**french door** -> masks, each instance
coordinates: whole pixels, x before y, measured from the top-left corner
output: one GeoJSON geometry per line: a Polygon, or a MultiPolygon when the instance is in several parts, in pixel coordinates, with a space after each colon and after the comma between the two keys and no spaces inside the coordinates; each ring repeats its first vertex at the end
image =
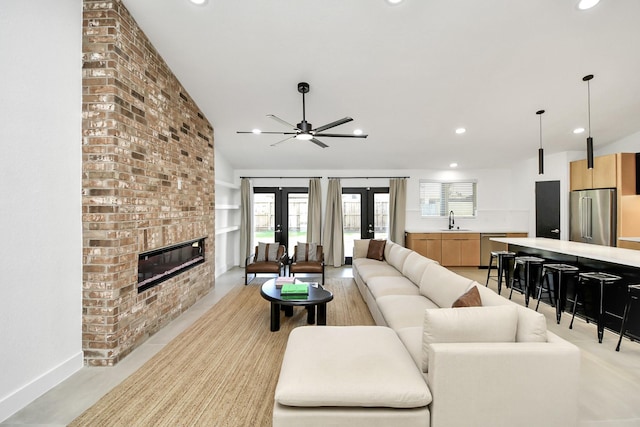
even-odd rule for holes
{"type": "Polygon", "coordinates": [[[345,257],[345,263],[350,264],[352,260],[353,252],[354,240],[361,239],[387,239],[389,227],[389,187],[365,188],[346,187],[342,189],[343,225],[343,229],[345,257]]]}
{"type": "Polygon", "coordinates": [[[254,194],[253,220],[254,224],[254,242],[273,243],[277,242],[286,246],[289,255],[293,255],[294,246],[299,242],[306,242],[308,201],[308,188],[304,187],[254,187],[254,194]]]}

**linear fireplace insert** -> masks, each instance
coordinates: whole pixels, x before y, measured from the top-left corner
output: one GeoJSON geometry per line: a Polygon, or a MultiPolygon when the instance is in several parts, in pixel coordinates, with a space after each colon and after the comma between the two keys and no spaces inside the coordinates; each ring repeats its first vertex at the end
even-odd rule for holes
{"type": "Polygon", "coordinates": [[[139,293],[183,272],[205,261],[205,238],[202,238],[139,254],[138,261],[138,291],[139,293]]]}

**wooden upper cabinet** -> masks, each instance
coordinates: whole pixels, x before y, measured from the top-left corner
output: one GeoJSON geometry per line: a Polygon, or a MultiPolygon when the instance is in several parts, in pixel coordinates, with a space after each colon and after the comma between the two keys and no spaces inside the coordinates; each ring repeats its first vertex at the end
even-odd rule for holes
{"type": "Polygon", "coordinates": [[[615,188],[617,184],[616,154],[611,154],[609,155],[594,157],[594,165],[592,177],[593,179],[592,188],[596,189],[599,188],[615,188]]]}
{"type": "Polygon", "coordinates": [[[618,174],[617,167],[617,156],[621,155],[611,154],[609,155],[594,157],[594,169],[587,169],[587,159],[575,161],[570,163],[570,190],[596,189],[601,188],[616,188],[618,183],[617,178],[618,174]]]}
{"type": "Polygon", "coordinates": [[[570,190],[572,191],[576,190],[591,189],[593,184],[593,170],[587,168],[587,159],[582,160],[574,161],[570,163],[570,190]]]}

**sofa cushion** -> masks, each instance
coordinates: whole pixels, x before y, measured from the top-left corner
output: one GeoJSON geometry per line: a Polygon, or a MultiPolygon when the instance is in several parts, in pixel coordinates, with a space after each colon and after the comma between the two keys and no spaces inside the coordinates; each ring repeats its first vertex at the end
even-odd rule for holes
{"type": "Polygon", "coordinates": [[[377,276],[370,278],[367,282],[367,286],[374,297],[376,299],[383,296],[390,295],[419,295],[419,290],[417,286],[407,278],[400,276],[377,276]]]}
{"type": "Polygon", "coordinates": [[[322,261],[322,251],[318,249],[319,244],[313,243],[299,243],[295,246],[295,257],[296,261],[304,261],[317,262],[322,261]]]}
{"type": "Polygon", "coordinates": [[[383,261],[384,257],[384,248],[386,241],[382,240],[370,240],[367,253],[367,258],[376,260],[383,261]]]}
{"type": "Polygon", "coordinates": [[[428,365],[428,352],[430,343],[469,343],[492,342],[515,342],[518,319],[518,315],[516,306],[504,305],[506,306],[427,309],[424,314],[422,350],[422,370],[427,373],[428,365]]]}
{"type": "MultiPolygon", "coordinates": [[[[358,273],[363,280],[368,283],[368,281],[375,277],[384,276],[401,277],[402,275],[399,271],[394,268],[383,261],[377,261],[366,258],[361,260],[365,262],[358,262],[357,267],[358,273]]],[[[355,266],[355,260],[354,263],[355,266]]]]}
{"type": "Polygon", "coordinates": [[[376,299],[376,303],[387,325],[396,331],[406,327],[421,326],[423,323],[424,313],[425,309],[437,308],[437,305],[428,299],[420,295],[388,295],[376,299]]]}
{"type": "Polygon", "coordinates": [[[389,240],[387,240],[384,251],[384,257],[385,259],[389,259],[390,255],[390,252],[394,247],[399,246],[398,244],[389,240]]]}
{"type": "Polygon", "coordinates": [[[354,241],[353,259],[362,258],[366,258],[368,250],[370,239],[359,239],[354,241]]]}
{"type": "Polygon", "coordinates": [[[372,407],[415,408],[427,406],[432,399],[429,389],[411,357],[395,332],[388,328],[376,326],[337,326],[315,327],[304,326],[296,328],[290,333],[275,394],[275,401],[282,405],[301,407],[372,407]]]}
{"type": "Polygon", "coordinates": [[[429,263],[435,263],[435,261],[425,257],[421,255],[416,252],[411,251],[406,258],[403,265],[402,270],[403,275],[413,282],[417,286],[419,286],[422,277],[426,268],[429,263]]]}
{"type": "Polygon", "coordinates": [[[416,326],[414,327],[409,327],[400,329],[395,331],[414,361],[417,367],[422,367],[422,350],[423,326],[416,326]]]}
{"type": "Polygon", "coordinates": [[[420,293],[430,299],[440,307],[446,308],[450,308],[455,301],[471,287],[473,281],[457,274],[438,264],[434,263],[430,263],[426,267],[420,283],[420,293]]]}
{"type": "Polygon", "coordinates": [[[472,286],[467,292],[460,297],[452,304],[452,308],[471,307],[477,307],[482,306],[482,302],[480,296],[477,286],[472,286]]]}
{"type": "Polygon", "coordinates": [[[413,251],[402,246],[397,244],[393,244],[386,257],[386,261],[392,266],[400,272],[402,272],[403,266],[407,258],[413,251]]]}
{"type": "Polygon", "coordinates": [[[518,308],[518,322],[516,338],[516,342],[547,342],[547,334],[546,319],[544,315],[526,307],[521,306],[499,295],[491,289],[476,283],[479,291],[483,306],[511,305],[518,308]]]}

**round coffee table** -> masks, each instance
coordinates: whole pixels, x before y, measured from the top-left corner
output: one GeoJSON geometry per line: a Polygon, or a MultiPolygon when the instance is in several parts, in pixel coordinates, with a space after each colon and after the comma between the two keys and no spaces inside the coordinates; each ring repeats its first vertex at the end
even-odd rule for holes
{"type": "Polygon", "coordinates": [[[317,325],[326,325],[326,303],[333,299],[333,294],[315,283],[309,283],[309,292],[307,296],[302,296],[293,300],[291,296],[285,299],[281,296],[280,289],[276,287],[276,279],[270,279],[261,286],[261,296],[271,302],[271,312],[270,331],[278,331],[280,327],[280,312],[281,306],[284,306],[286,316],[290,318],[293,314],[293,306],[304,306],[307,310],[307,323],[312,324],[316,323],[316,309],[317,311],[317,325]]]}

